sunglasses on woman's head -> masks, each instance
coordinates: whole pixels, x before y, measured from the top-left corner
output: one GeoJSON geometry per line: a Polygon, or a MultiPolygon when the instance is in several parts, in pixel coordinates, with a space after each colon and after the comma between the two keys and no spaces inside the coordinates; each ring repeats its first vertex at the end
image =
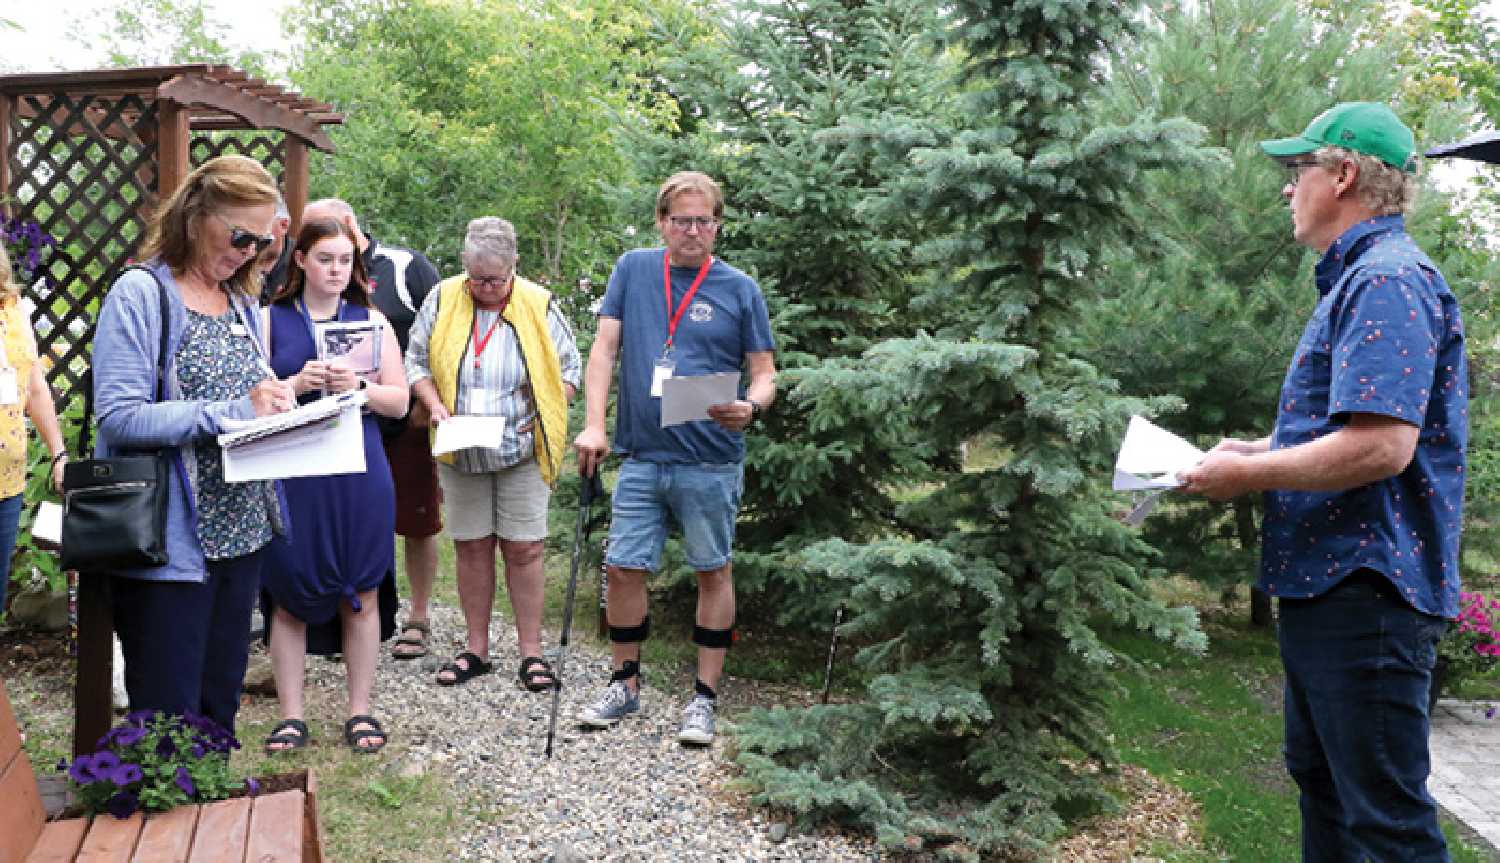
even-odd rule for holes
{"type": "Polygon", "coordinates": [[[232,247],[239,250],[244,250],[254,245],[257,256],[271,245],[275,240],[273,236],[257,234],[246,230],[231,223],[219,214],[214,214],[229,230],[229,241],[232,247]]]}

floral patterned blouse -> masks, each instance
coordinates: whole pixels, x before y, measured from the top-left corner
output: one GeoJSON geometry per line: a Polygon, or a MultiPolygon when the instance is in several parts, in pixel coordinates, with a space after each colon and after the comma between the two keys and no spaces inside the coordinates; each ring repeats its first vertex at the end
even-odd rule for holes
{"type": "Polygon", "coordinates": [[[3,345],[4,361],[0,366],[14,370],[17,397],[13,403],[0,405],[0,498],[9,498],[24,492],[27,476],[28,437],[25,415],[26,401],[32,366],[37,361],[37,350],[28,313],[16,296],[0,299],[0,341],[3,345]]]}
{"type": "MultiPolygon", "coordinates": [[[[269,482],[226,483],[223,477],[221,448],[213,438],[193,442],[199,480],[196,504],[198,512],[197,533],[207,559],[219,560],[250,554],[268,543],[273,536],[267,507],[269,482]]],[[[252,340],[235,336],[231,327],[239,322],[233,308],[216,318],[187,308],[187,323],[176,357],[181,398],[188,400],[222,401],[243,398],[266,374],[252,340]]]]}

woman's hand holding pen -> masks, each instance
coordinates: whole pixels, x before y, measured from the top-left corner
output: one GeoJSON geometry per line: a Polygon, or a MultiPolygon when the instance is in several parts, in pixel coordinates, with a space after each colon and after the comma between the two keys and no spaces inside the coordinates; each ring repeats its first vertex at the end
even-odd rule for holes
{"type": "Polygon", "coordinates": [[[262,379],[251,391],[250,396],[256,417],[288,411],[296,407],[296,395],[291,384],[272,378],[262,379]]]}

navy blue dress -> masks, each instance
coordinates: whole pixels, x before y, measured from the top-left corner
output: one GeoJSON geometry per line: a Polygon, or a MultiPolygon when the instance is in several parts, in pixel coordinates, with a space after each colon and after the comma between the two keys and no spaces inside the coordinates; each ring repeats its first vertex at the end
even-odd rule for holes
{"type": "MultiPolygon", "coordinates": [[[[381,588],[382,639],[394,629],[394,603],[385,600],[395,598],[394,565],[395,498],[393,481],[374,414],[366,413],[362,419],[363,441],[367,470],[363,473],[285,479],[283,483],[291,521],[291,536],[272,540],[262,582],[272,601],[309,625],[309,650],[316,653],[340,650],[334,632],[313,633],[317,624],[336,623],[339,603],[346,602],[359,611],[358,593],[381,588]]],[[[317,356],[309,322],[292,301],[271,305],[271,364],[278,377],[287,378],[317,356]]],[[[362,321],[369,319],[368,308],[343,303],[339,320],[362,321]]],[[[319,392],[305,394],[304,401],[317,399],[319,392]]]]}

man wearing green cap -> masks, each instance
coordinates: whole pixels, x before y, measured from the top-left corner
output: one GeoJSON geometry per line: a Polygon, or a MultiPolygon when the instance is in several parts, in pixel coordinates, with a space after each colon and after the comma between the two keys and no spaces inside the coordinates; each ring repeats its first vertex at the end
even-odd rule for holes
{"type": "Polygon", "coordinates": [[[1468,376],[1460,308],[1440,272],[1405,232],[1403,216],[1415,192],[1413,134],[1385,105],[1345,102],[1318,116],[1299,137],[1262,142],[1261,148],[1290,172],[1281,194],[1289,201],[1295,239],[1322,254],[1315,271],[1319,299],[1285,376],[1271,437],[1255,441],[1225,439],[1181,478],[1185,491],[1220,500],[1251,492],[1265,492],[1260,586],[1280,599],[1279,639],[1285,673],[1285,753],[1288,770],[1301,788],[1304,861],[1440,861],[1449,859],[1426,783],[1430,768],[1428,698],[1437,642],[1458,610],[1460,532],[1464,487],[1468,376]]]}

